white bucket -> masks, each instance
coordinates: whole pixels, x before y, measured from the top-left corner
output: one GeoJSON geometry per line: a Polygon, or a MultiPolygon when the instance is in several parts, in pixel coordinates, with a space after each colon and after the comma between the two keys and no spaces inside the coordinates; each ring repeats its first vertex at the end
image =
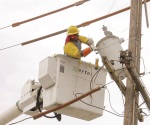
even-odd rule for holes
{"type": "MultiPolygon", "coordinates": [[[[104,86],[106,83],[106,78],[107,72],[105,68],[101,67],[100,71],[92,81],[92,79],[94,75],[98,70],[95,69],[95,65],[83,61],[58,54],[53,57],[49,57],[45,59],[40,64],[41,69],[39,69],[39,74],[45,74],[45,76],[43,75],[38,75],[41,76],[39,79],[42,79],[40,84],[45,87],[46,86],[53,85],[43,90],[43,109],[48,110],[52,109],[60,105],[72,100],[77,97],[87,92],[91,89],[95,88],[99,86],[104,86]],[[44,64],[48,65],[44,71],[43,69],[43,65],[46,65],[44,64]],[[48,74],[51,77],[51,81],[49,77],[44,77],[48,74]],[[54,84],[50,82],[54,81],[54,84]],[[56,66],[53,65],[56,64],[56,66]],[[47,62],[49,63],[44,63],[47,62]]],[[[62,114],[88,121],[92,120],[99,117],[103,115],[103,110],[95,108],[95,107],[87,105],[80,101],[77,102],[72,104],[64,108],[60,109],[55,112],[62,114]]],[[[99,91],[86,97],[81,100],[91,105],[93,105],[99,107],[104,108],[105,89],[103,88],[99,91]]]]}

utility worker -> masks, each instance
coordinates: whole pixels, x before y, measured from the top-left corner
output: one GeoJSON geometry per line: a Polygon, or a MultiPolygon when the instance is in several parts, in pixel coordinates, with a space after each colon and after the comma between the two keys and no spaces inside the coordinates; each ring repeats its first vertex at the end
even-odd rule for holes
{"type": "Polygon", "coordinates": [[[89,38],[82,36],[79,35],[79,31],[77,27],[75,26],[70,26],[67,30],[67,35],[64,47],[64,53],[69,56],[79,59],[82,57],[86,57],[89,54],[94,50],[98,50],[97,49],[94,45],[94,42],[92,38],[89,38]],[[82,43],[87,44],[89,47],[82,50],[81,49],[81,45],[82,43]]]}

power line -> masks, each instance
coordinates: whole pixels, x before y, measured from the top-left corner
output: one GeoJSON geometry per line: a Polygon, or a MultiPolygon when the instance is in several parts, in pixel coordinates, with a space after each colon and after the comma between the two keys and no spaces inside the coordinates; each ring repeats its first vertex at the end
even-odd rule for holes
{"type": "MultiPolygon", "coordinates": [[[[112,114],[117,116],[120,117],[125,117],[123,115],[119,115],[110,111],[100,107],[87,103],[84,101],[80,99],[81,102],[92,107],[94,107],[98,109],[100,109],[112,114]]],[[[76,95],[79,94],[83,94],[81,93],[76,93],[76,95]]]]}
{"type": "Polygon", "coordinates": [[[10,25],[8,26],[7,26],[0,28],[0,30],[10,27],[12,26],[10,25]]]}
{"type": "Polygon", "coordinates": [[[19,123],[28,119],[32,118],[33,117],[29,117],[27,118],[26,118],[17,122],[15,122],[7,125],[13,125],[19,123]]]}
{"type": "MultiPolygon", "coordinates": [[[[115,15],[128,10],[130,9],[130,5],[129,7],[124,8],[120,10],[114,12],[100,17],[89,21],[84,22],[78,25],[76,25],[78,28],[87,26],[93,23],[101,20],[115,15]]],[[[63,30],[58,31],[44,36],[37,38],[24,42],[23,42],[19,44],[16,44],[18,45],[22,45],[22,46],[33,43],[37,41],[41,41],[40,40],[48,38],[54,36],[61,34],[67,31],[67,29],[63,29],[63,30]]],[[[16,46],[17,45],[13,45],[11,46],[0,49],[0,51],[6,49],[10,48],[14,46],[16,46]]],[[[147,0],[148,3],[150,0],[147,0]]]]}
{"type": "Polygon", "coordinates": [[[74,6],[78,6],[86,2],[91,1],[89,0],[81,0],[77,2],[76,2],[73,4],[63,7],[53,11],[40,15],[26,20],[19,22],[11,24],[13,25],[2,27],[4,28],[0,28],[1,29],[2,29],[12,26],[12,27],[16,27],[20,25],[28,22],[33,21],[37,19],[42,18],[49,15],[62,11],[70,8],[74,6]]]}
{"type": "MultiPolygon", "coordinates": [[[[109,14],[114,5],[116,1],[117,0],[114,0],[114,1],[110,9],[109,8],[108,14],[109,14]]],[[[103,25],[105,24],[106,20],[105,18],[103,25]]]]}
{"type": "Polygon", "coordinates": [[[123,114],[118,113],[112,106],[110,98],[111,98],[110,95],[110,93],[108,89],[106,87],[107,92],[108,90],[109,102],[110,106],[114,112],[120,116],[123,116],[123,114]]]}
{"type": "Polygon", "coordinates": [[[0,51],[7,49],[12,48],[21,44],[18,44],[10,46],[0,49],[0,51]]]}
{"type": "MultiPolygon", "coordinates": [[[[127,7],[123,9],[112,13],[98,18],[88,21],[82,23],[76,26],[79,27],[77,28],[84,27],[93,23],[101,20],[112,16],[116,14],[118,14],[125,11],[130,9],[130,7],[127,7]]],[[[48,38],[54,36],[58,35],[67,31],[67,29],[63,29],[63,30],[58,31],[44,36],[37,38],[24,42],[20,43],[21,44],[16,44],[18,45],[22,45],[22,46],[36,42],[36,41],[40,41],[40,40],[48,38]]],[[[15,45],[11,45],[13,46],[10,46],[0,49],[0,51],[6,49],[10,48],[14,46],[17,46],[15,45]]]]}
{"type": "MultiPolygon", "coordinates": [[[[94,78],[94,76],[96,80],[97,76],[101,70],[104,66],[104,65],[98,69],[94,74],[91,79],[90,84],[90,90],[92,90],[92,82],[94,78]]],[[[94,79],[94,81],[95,81],[95,80],[94,79]]]]}

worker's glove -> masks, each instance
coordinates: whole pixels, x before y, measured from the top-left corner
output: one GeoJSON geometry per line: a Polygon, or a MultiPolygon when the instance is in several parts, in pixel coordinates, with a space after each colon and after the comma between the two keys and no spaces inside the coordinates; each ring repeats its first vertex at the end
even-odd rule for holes
{"type": "Polygon", "coordinates": [[[94,42],[92,38],[88,38],[88,43],[87,41],[88,45],[94,45],[94,42]]]}
{"type": "Polygon", "coordinates": [[[95,45],[90,45],[90,48],[94,51],[98,51],[98,47],[94,46],[95,45]]]}
{"type": "Polygon", "coordinates": [[[94,47],[94,42],[92,38],[88,38],[88,44],[93,51],[97,51],[98,49],[95,45],[94,47]]]}

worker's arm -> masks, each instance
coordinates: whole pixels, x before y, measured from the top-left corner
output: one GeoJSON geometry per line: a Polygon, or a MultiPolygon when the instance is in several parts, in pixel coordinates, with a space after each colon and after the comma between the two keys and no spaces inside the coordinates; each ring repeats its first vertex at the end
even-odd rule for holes
{"type": "Polygon", "coordinates": [[[88,45],[92,50],[97,51],[98,49],[99,48],[95,47],[94,42],[92,38],[88,38],[83,36],[79,36],[79,40],[83,43],[88,45]]]}
{"type": "Polygon", "coordinates": [[[80,36],[79,34],[79,41],[83,43],[88,45],[88,38],[83,36],[80,36]]]}

